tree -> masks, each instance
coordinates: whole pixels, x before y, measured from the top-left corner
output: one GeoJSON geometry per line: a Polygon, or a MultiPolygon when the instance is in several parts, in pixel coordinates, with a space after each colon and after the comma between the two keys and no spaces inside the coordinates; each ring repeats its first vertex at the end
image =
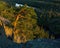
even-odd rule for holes
{"type": "MultiPolygon", "coordinates": [[[[14,41],[17,42],[19,41],[17,41],[19,36],[20,39],[23,33],[24,36],[22,37],[26,40],[25,41],[33,40],[35,38],[48,38],[48,33],[45,33],[43,28],[41,29],[38,27],[37,22],[37,15],[32,7],[27,7],[27,5],[24,5],[20,10],[17,15],[15,21],[13,22],[14,28],[14,41]],[[15,24],[15,25],[14,26],[14,24],[15,24]],[[36,35],[37,35],[37,36],[36,37],[36,35]],[[15,37],[16,37],[16,38],[15,39],[15,37]]],[[[23,40],[18,39],[21,41],[23,40]]]]}
{"type": "MultiPolygon", "coordinates": [[[[35,11],[34,8],[31,7],[28,7],[26,4],[23,6],[18,8],[15,8],[6,4],[6,6],[5,6],[6,8],[1,8],[1,16],[3,16],[4,18],[7,18],[8,20],[11,21],[11,24],[8,25],[6,26],[5,26],[6,32],[8,32],[8,34],[6,33],[9,36],[10,39],[10,35],[11,35],[11,39],[13,39],[14,42],[16,42],[16,43],[26,42],[26,41],[32,40],[37,38],[48,38],[49,35],[48,35],[48,32],[45,32],[45,30],[43,29],[43,27],[40,27],[37,25],[37,20],[38,18],[37,18],[37,15],[35,11]],[[8,32],[8,30],[11,31],[11,34],[8,32]],[[12,26],[14,27],[12,28],[12,26]],[[11,26],[10,26],[11,25],[11,26]],[[10,27],[9,26],[10,26],[10,27]]],[[[45,22],[45,18],[42,16],[40,21],[43,20],[42,22],[40,22],[41,24],[44,25],[44,23],[47,23],[45,22]],[[44,19],[43,18],[44,18],[44,19]]],[[[4,6],[5,4],[3,4],[3,2],[2,3],[4,6]]]]}

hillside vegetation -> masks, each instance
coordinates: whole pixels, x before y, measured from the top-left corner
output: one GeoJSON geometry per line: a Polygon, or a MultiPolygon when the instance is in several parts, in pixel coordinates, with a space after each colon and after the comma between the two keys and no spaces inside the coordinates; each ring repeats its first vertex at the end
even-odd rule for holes
{"type": "MultiPolygon", "coordinates": [[[[3,22],[1,19],[2,24],[1,22],[0,26],[4,26],[5,33],[8,39],[12,40],[13,42],[20,43],[24,43],[28,41],[40,38],[54,39],[59,38],[60,36],[60,21],[59,23],[60,19],[60,14],[57,12],[53,12],[53,11],[51,8],[50,11],[45,12],[47,11],[45,10],[44,9],[42,13],[38,12],[33,8],[31,7],[27,7],[26,3],[25,5],[21,7],[21,6],[17,8],[9,5],[9,4],[6,3],[2,1],[0,1],[0,17],[2,17],[10,21],[10,23],[5,24],[3,19],[3,22]]],[[[7,22],[6,20],[5,22],[7,22]]]]}

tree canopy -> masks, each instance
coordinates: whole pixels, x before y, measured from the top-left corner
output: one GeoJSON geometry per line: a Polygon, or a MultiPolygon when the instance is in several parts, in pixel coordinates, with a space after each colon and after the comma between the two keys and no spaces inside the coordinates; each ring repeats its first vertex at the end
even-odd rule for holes
{"type": "Polygon", "coordinates": [[[22,7],[21,6],[17,8],[13,6],[10,6],[9,4],[7,4],[5,2],[2,2],[2,1],[0,2],[0,16],[3,17],[9,20],[9,21],[11,21],[11,24],[5,26],[6,32],[9,31],[9,34],[11,32],[11,35],[10,34],[8,36],[10,36],[13,39],[13,41],[17,43],[25,42],[30,40],[37,39],[37,38],[49,38],[49,36],[54,39],[54,36],[58,35],[58,34],[60,34],[60,30],[59,29],[60,29],[60,23],[59,22],[60,20],[59,19],[60,19],[59,15],[58,16],[57,13],[52,11],[52,10],[46,12],[46,10],[43,11],[42,13],[38,13],[37,11],[36,12],[34,8],[31,7],[27,7],[27,5],[26,4],[23,6],[22,7]],[[38,14],[37,13],[38,13],[38,14]],[[55,13],[56,13],[56,14],[55,13]],[[11,30],[11,31],[10,31],[11,30]],[[52,37],[51,36],[52,36],[52,37]]]}

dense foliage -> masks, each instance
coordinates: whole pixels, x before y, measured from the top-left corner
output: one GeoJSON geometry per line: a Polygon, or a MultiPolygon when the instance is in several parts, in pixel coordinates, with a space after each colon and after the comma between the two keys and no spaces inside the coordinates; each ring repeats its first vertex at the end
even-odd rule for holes
{"type": "MultiPolygon", "coordinates": [[[[21,6],[17,8],[16,7],[11,6],[9,4],[7,4],[5,2],[2,2],[2,1],[0,2],[0,16],[3,17],[9,20],[9,21],[11,21],[11,24],[8,24],[11,25],[11,28],[10,29],[14,30],[12,31],[12,35],[11,38],[13,38],[13,40],[14,42],[20,43],[20,42],[26,42],[26,41],[33,40],[33,39],[37,39],[37,38],[49,38],[49,37],[51,38],[54,39],[54,38],[57,35],[58,36],[58,34],[60,35],[60,30],[59,29],[60,29],[60,24],[59,21],[60,21],[60,16],[57,14],[57,12],[54,12],[51,10],[46,12],[45,10],[42,13],[39,13],[39,11],[38,12],[37,11],[35,12],[34,8],[31,7],[27,7],[27,5],[25,5],[21,7],[21,6]],[[56,27],[59,26],[59,27],[56,27]],[[12,26],[14,26],[12,27],[12,26]],[[57,19],[57,20],[56,19],[57,19]]],[[[7,25],[9,27],[8,25],[7,25]]],[[[9,29],[9,28],[8,29],[9,29]]]]}

